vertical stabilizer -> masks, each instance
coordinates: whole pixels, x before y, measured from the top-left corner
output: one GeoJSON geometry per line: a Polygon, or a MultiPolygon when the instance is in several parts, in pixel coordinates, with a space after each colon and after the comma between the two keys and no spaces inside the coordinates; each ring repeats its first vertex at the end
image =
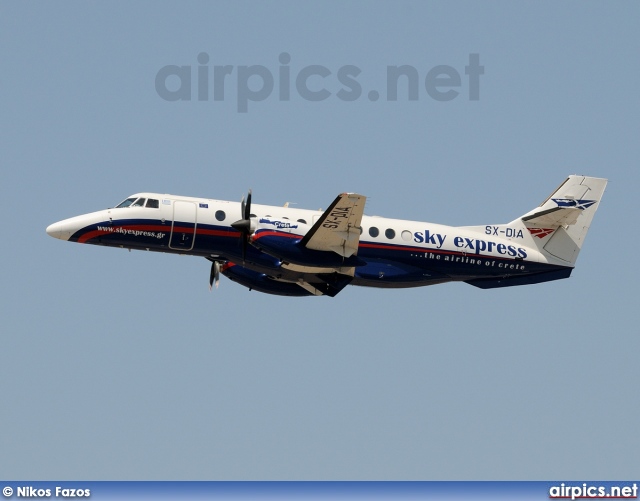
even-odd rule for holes
{"type": "Polygon", "coordinates": [[[509,224],[510,228],[523,226],[531,235],[534,242],[541,252],[552,261],[568,266],[574,266],[595,213],[598,207],[607,183],[607,179],[573,175],[567,178],[541,205],[509,224]]]}

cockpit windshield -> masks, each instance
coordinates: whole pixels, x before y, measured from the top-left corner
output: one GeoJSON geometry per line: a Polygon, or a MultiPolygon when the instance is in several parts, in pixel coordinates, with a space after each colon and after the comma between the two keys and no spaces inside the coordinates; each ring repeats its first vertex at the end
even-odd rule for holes
{"type": "Polygon", "coordinates": [[[130,197],[125,200],[116,206],[116,208],[136,207],[159,208],[159,200],[149,198],[148,200],[144,197],[130,197]]]}
{"type": "Polygon", "coordinates": [[[136,197],[132,197],[134,198],[128,198],[116,206],[116,208],[120,208],[129,207],[136,199],[136,197]]]}

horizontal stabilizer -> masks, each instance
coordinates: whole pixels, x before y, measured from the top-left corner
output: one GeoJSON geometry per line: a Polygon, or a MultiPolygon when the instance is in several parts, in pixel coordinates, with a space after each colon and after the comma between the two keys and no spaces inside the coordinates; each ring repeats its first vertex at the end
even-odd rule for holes
{"type": "Polygon", "coordinates": [[[557,207],[550,209],[537,212],[521,218],[526,223],[529,225],[534,225],[546,227],[555,227],[575,224],[582,211],[578,208],[557,207]]]}
{"type": "Polygon", "coordinates": [[[539,206],[508,225],[512,232],[524,227],[534,237],[532,241],[543,254],[559,265],[574,266],[592,220],[601,200],[607,183],[606,179],[585,176],[571,175],[539,206]]]}
{"type": "Polygon", "coordinates": [[[603,194],[607,181],[603,179],[572,175],[567,178],[540,206],[529,212],[520,218],[527,226],[548,227],[570,226],[576,224],[581,214],[589,214],[591,219],[603,194]]]}

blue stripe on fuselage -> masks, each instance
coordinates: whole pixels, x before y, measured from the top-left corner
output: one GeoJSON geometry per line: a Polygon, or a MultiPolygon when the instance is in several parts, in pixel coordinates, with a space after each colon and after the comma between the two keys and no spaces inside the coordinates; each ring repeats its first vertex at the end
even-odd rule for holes
{"type": "MultiPolygon", "coordinates": [[[[361,241],[357,255],[356,276],[373,280],[382,272],[388,281],[417,284],[422,281],[428,282],[435,277],[467,278],[473,277],[520,276],[565,268],[564,267],[515,259],[510,257],[475,254],[407,245],[361,241]]],[[[94,244],[166,252],[206,256],[217,254],[231,260],[239,260],[242,255],[241,234],[229,226],[198,223],[195,230],[195,240],[192,250],[183,250],[169,247],[172,222],[153,219],[128,219],[102,222],[90,225],[73,234],[69,240],[94,244]]],[[[304,248],[295,248],[301,260],[310,259],[319,266],[350,266],[338,254],[328,251],[314,251],[304,248]]],[[[247,249],[247,261],[278,270],[278,260],[249,245],[247,249]]],[[[175,231],[193,232],[193,223],[176,221],[172,224],[175,231]]],[[[300,238],[286,235],[278,245],[296,245],[300,238]]]]}

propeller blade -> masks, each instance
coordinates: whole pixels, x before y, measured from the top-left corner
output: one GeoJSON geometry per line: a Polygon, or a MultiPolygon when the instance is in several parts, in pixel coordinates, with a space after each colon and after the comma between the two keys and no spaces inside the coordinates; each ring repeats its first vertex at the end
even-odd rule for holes
{"type": "Polygon", "coordinates": [[[217,289],[219,285],[220,275],[220,261],[212,261],[212,263],[209,280],[209,287],[211,291],[214,284],[217,289]]]}
{"type": "Polygon", "coordinates": [[[243,207],[243,211],[242,211],[244,219],[249,220],[251,215],[251,205],[252,191],[250,188],[248,192],[247,203],[245,207],[243,207]]]}
{"type": "Polygon", "coordinates": [[[209,289],[210,291],[213,286],[213,282],[216,278],[216,261],[214,261],[211,265],[211,271],[209,274],[209,289]]]}
{"type": "Polygon", "coordinates": [[[241,233],[242,243],[242,258],[244,263],[246,257],[247,245],[251,231],[251,204],[252,192],[250,188],[248,194],[246,204],[244,196],[241,201],[241,219],[231,224],[231,227],[241,233]]]}

